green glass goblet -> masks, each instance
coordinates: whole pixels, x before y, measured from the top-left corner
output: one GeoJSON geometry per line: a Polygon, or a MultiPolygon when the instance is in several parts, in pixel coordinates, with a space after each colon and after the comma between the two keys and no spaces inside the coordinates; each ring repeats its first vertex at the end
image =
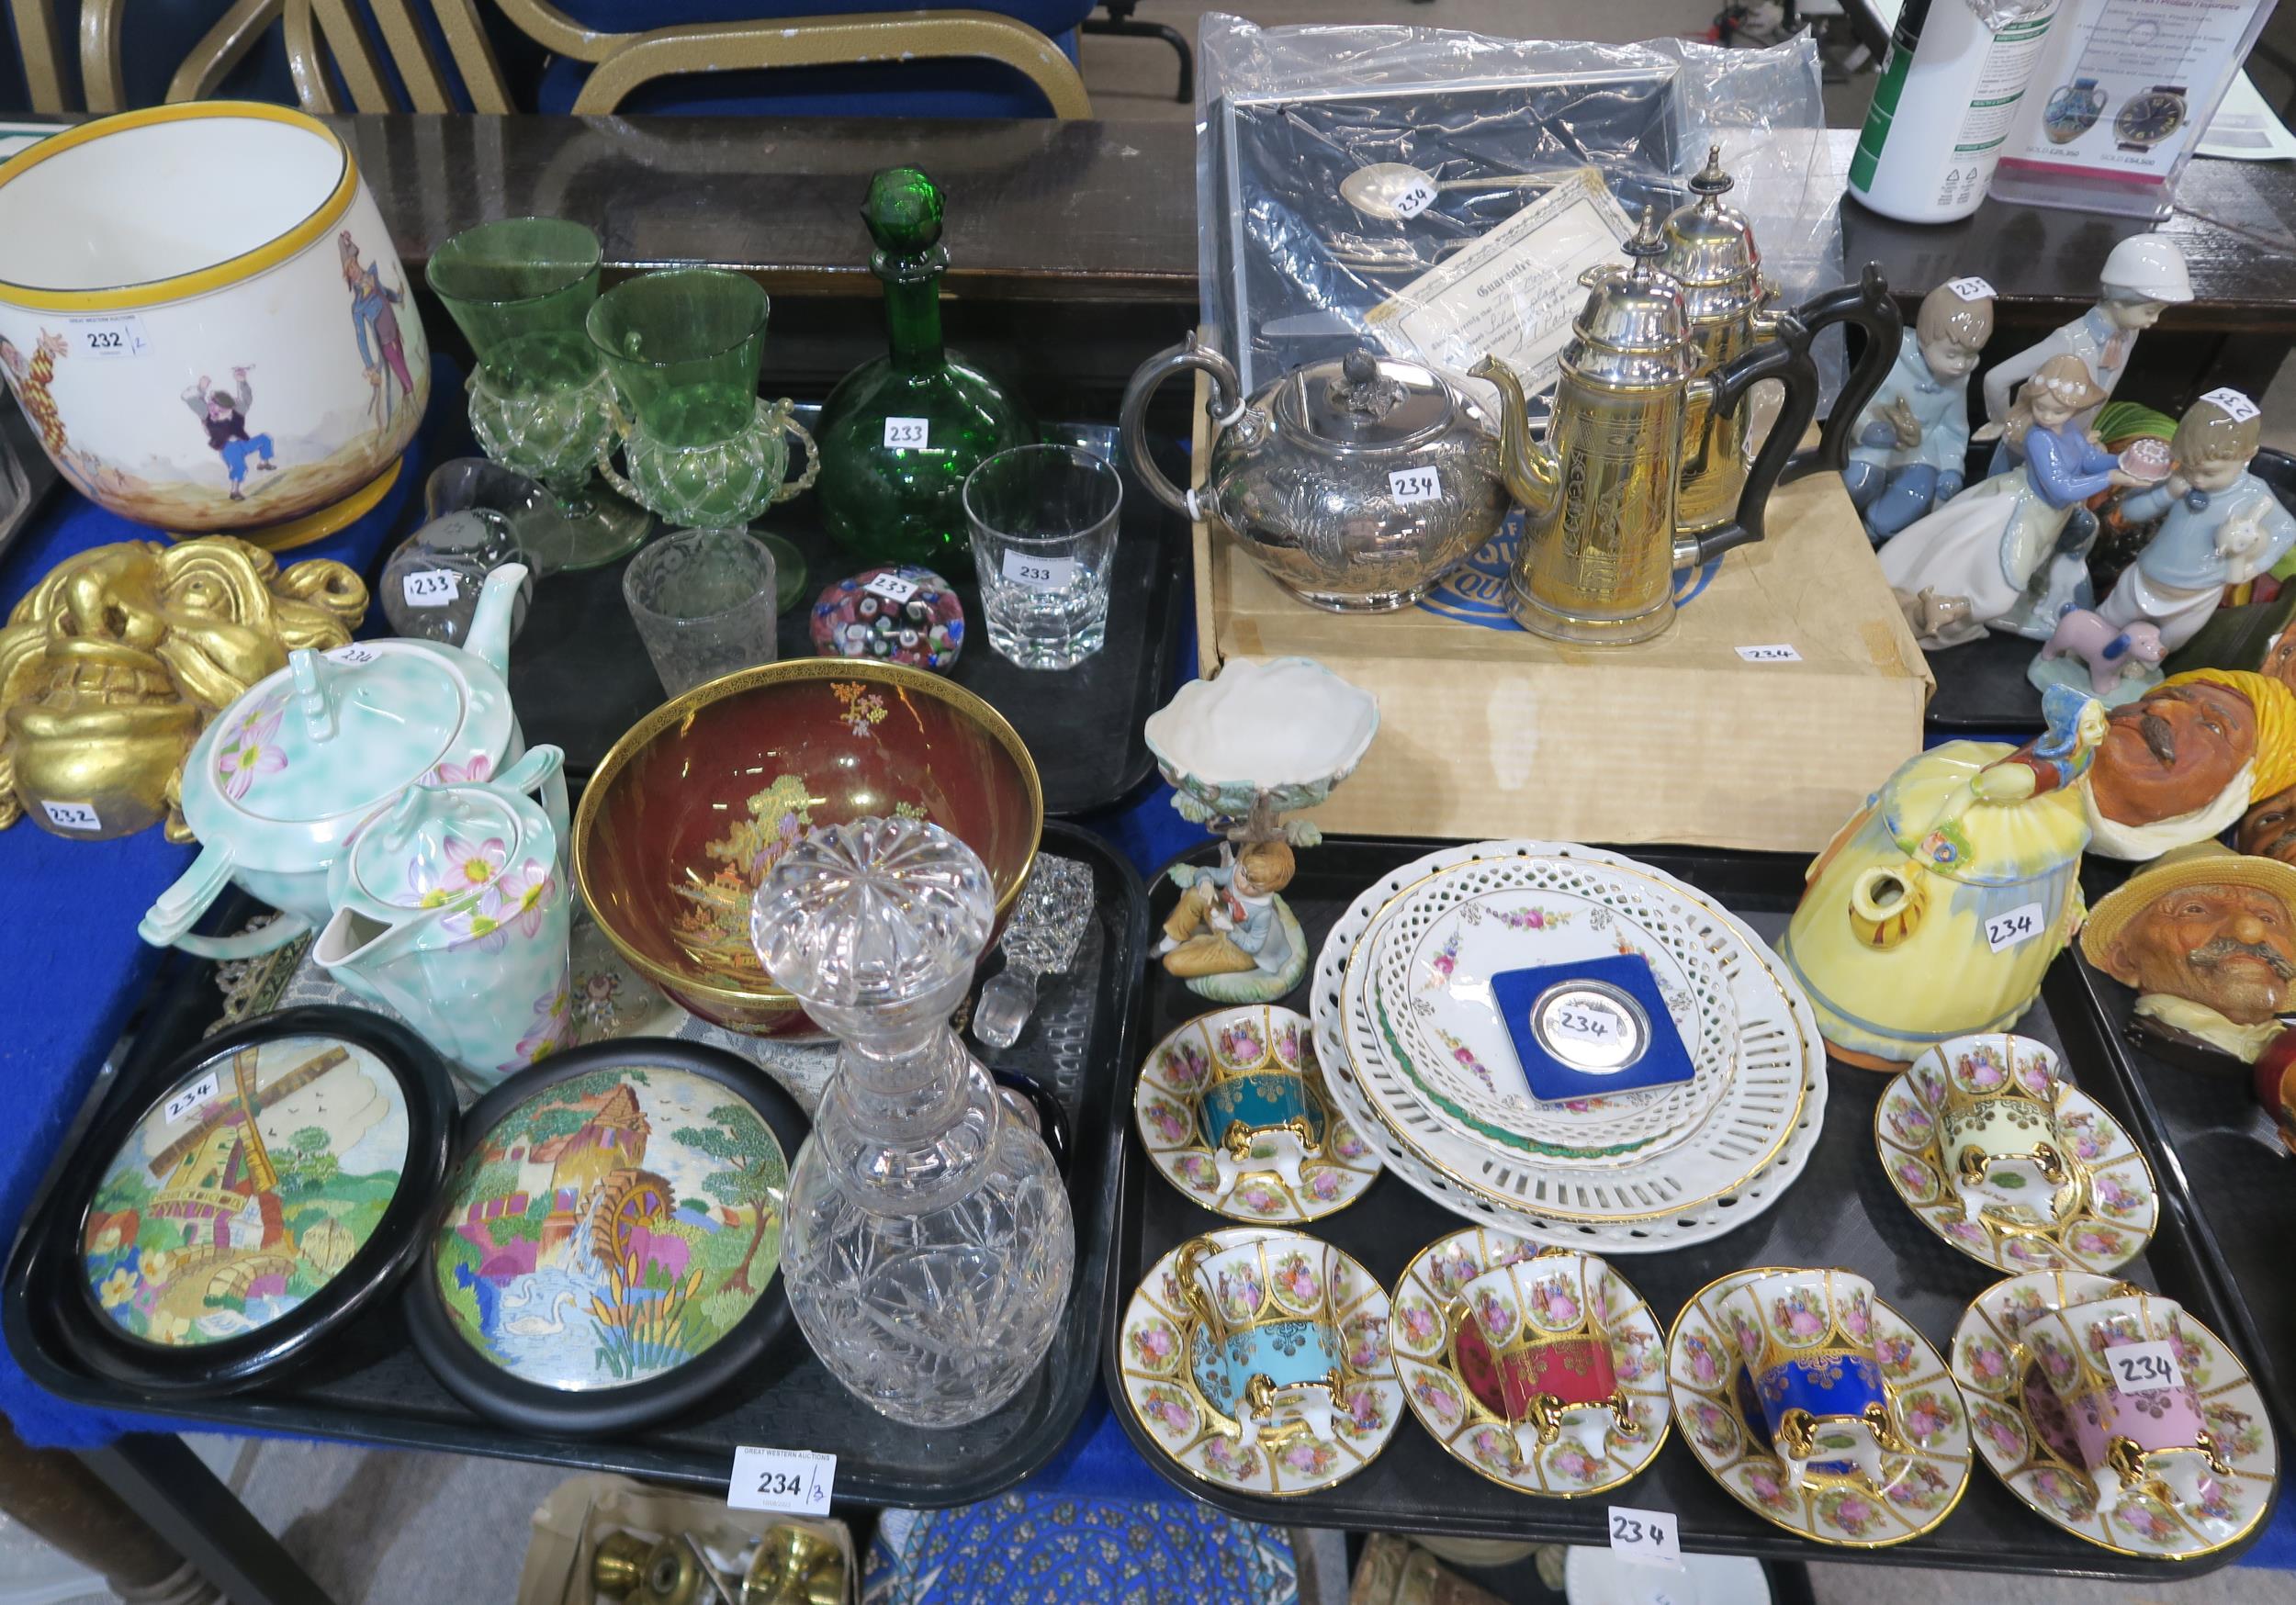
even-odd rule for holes
{"type": "Polygon", "coordinates": [[[645,511],[593,487],[592,473],[613,436],[613,387],[583,328],[583,317],[598,298],[601,247],[592,230],[565,219],[526,218],[482,224],[457,234],[437,248],[425,277],[472,345],[478,363],[468,384],[472,429],[489,457],[543,482],[556,497],[559,518],[545,530],[523,532],[522,541],[546,539],[549,550],[535,552],[544,569],[591,567],[613,560],[642,544],[653,522],[645,511]]]}
{"type": "Polygon", "coordinates": [[[737,273],[698,268],[658,271],[628,281],[603,294],[589,310],[585,324],[625,406],[617,421],[628,478],[605,470],[616,488],[676,525],[696,528],[741,526],[769,506],[809,488],[818,468],[813,438],[794,421],[789,400],[764,401],[757,394],[770,302],[757,283],[737,273]],[[802,443],[808,465],[798,479],[785,482],[789,456],[786,436],[802,443]]]}

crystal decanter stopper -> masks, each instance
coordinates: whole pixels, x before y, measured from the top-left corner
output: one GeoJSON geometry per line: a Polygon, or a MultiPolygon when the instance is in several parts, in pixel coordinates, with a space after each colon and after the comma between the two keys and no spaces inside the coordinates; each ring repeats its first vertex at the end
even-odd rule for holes
{"type": "Polygon", "coordinates": [[[813,832],[777,864],[754,899],[751,936],[766,971],[841,1042],[837,1068],[792,1171],[782,1257],[792,1310],[816,1354],[843,1384],[889,1418],[924,1428],[962,1424],[989,1415],[1035,1374],[1061,1320],[1075,1251],[1070,1205],[1048,1149],[1007,1113],[985,1071],[949,1026],[992,930],[995,895],[986,867],[962,841],[929,823],[868,819],[813,832]]]}

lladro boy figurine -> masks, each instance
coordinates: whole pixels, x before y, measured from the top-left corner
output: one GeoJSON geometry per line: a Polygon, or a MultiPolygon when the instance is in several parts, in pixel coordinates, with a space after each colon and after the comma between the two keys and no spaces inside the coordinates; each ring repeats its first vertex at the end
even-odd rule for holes
{"type": "Polygon", "coordinates": [[[2261,427],[2259,409],[2246,395],[2228,387],[2207,392],[2182,416],[2170,444],[2175,466],[2167,480],[2122,498],[2122,511],[2131,521],[2163,520],[2158,531],[2097,612],[2117,629],[2147,621],[2156,627],[2165,650],[2174,653],[2197,633],[2221,602],[2224,588],[2270,571],[2296,544],[2296,519],[2247,467],[2259,448],[2261,427]]]}
{"type": "Polygon", "coordinates": [[[1843,479],[1872,541],[1877,545],[1963,489],[1969,437],[1968,379],[1994,327],[1993,287],[1982,278],[1964,276],[1932,289],[1924,299],[1914,325],[1903,331],[1897,360],[1861,417],[1843,479]]]}
{"type": "MultiPolygon", "coordinates": [[[[2017,387],[2054,357],[2071,354],[2085,362],[2099,398],[2074,419],[2076,432],[2084,432],[2093,424],[2097,410],[2111,396],[2133,352],[2137,335],[2155,323],[2165,305],[2192,300],[2188,267],[2174,242],[2157,234],[2141,234],[2121,241],[2110,253],[2100,275],[2100,299],[2085,315],[1986,372],[1982,384],[1987,418],[1996,426],[2006,421],[2017,387]]],[[[2004,440],[1988,471],[1998,475],[2018,454],[2014,443],[2004,440]]]]}

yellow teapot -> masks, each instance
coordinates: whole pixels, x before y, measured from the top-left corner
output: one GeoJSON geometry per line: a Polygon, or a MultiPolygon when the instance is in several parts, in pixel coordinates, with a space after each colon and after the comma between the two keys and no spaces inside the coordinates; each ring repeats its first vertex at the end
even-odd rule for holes
{"type": "Polygon", "coordinates": [[[2082,916],[2077,868],[2088,836],[2084,798],[2089,758],[2106,731],[2103,703],[2061,686],[2043,698],[2048,732],[2026,747],[1975,741],[1948,742],[1905,762],[1813,861],[1780,954],[1809,997],[1833,1056],[1871,1069],[1900,1071],[1931,1045],[1959,1036],[2009,1028],[2032,1004],[2050,962],[2075,933],[2082,916]]]}

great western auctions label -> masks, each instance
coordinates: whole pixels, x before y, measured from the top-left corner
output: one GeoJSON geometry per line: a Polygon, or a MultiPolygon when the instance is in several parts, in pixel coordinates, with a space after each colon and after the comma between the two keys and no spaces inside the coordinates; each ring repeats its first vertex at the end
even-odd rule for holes
{"type": "Polygon", "coordinates": [[[829,1514],[837,1462],[835,1453],[748,1446],[737,1448],[727,1492],[727,1503],[734,1508],[819,1517],[829,1514]]]}
{"type": "Polygon", "coordinates": [[[68,318],[65,321],[74,354],[110,360],[139,358],[150,349],[140,317],[131,315],[68,318]]]}

